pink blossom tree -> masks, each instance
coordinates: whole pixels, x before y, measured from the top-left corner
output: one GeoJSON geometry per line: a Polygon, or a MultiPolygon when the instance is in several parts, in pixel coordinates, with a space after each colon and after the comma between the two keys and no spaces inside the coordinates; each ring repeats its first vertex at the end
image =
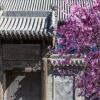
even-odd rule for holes
{"type": "MultiPolygon", "coordinates": [[[[67,54],[71,53],[80,54],[78,55],[83,54],[84,56],[85,62],[85,66],[84,68],[85,70],[80,79],[77,80],[77,85],[82,91],[85,90],[85,95],[87,99],[88,100],[100,100],[100,0],[97,0],[95,5],[91,8],[87,7],[73,6],[71,15],[70,15],[69,19],[63,22],[62,25],[59,25],[58,28],[57,32],[60,37],[61,38],[57,38],[57,44],[55,49],[54,50],[55,53],[63,54],[67,54]],[[96,99],[92,99],[95,97],[96,95],[96,99]]],[[[68,63],[68,61],[67,61],[62,64],[68,63]]],[[[67,3],[67,0],[65,0],[65,3],[67,3]]]]}

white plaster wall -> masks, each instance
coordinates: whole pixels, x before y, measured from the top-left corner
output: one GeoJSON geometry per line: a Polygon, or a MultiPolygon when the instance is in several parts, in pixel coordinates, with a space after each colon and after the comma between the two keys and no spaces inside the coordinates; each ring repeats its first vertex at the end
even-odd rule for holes
{"type": "Polygon", "coordinates": [[[55,82],[54,86],[55,85],[54,87],[55,91],[55,96],[54,100],[73,100],[73,77],[65,76],[66,77],[56,76],[54,80],[55,82]]]}

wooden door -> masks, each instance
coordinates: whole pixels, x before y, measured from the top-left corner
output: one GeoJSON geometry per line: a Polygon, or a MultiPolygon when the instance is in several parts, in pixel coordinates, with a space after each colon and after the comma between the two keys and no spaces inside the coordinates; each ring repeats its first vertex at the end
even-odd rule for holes
{"type": "Polygon", "coordinates": [[[10,71],[6,72],[6,84],[7,86],[4,97],[4,100],[41,100],[41,73],[39,72],[26,73],[22,72],[13,71],[10,71]]]}

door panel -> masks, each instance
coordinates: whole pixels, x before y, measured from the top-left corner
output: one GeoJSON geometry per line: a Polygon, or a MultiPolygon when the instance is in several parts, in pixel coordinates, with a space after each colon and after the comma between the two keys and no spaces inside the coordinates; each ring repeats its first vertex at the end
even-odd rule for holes
{"type": "Polygon", "coordinates": [[[4,98],[4,100],[42,100],[40,99],[41,93],[41,73],[39,72],[30,73],[18,72],[12,71],[8,71],[7,73],[6,71],[6,76],[7,82],[6,80],[7,86],[4,98]]]}

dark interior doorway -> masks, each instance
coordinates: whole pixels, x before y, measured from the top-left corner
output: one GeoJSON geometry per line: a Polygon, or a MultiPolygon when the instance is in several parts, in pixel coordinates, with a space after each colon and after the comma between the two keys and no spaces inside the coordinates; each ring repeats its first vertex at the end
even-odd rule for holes
{"type": "Polygon", "coordinates": [[[40,71],[27,73],[19,71],[13,70],[11,71],[6,71],[6,89],[5,93],[4,100],[41,100],[41,73],[40,71]]]}

